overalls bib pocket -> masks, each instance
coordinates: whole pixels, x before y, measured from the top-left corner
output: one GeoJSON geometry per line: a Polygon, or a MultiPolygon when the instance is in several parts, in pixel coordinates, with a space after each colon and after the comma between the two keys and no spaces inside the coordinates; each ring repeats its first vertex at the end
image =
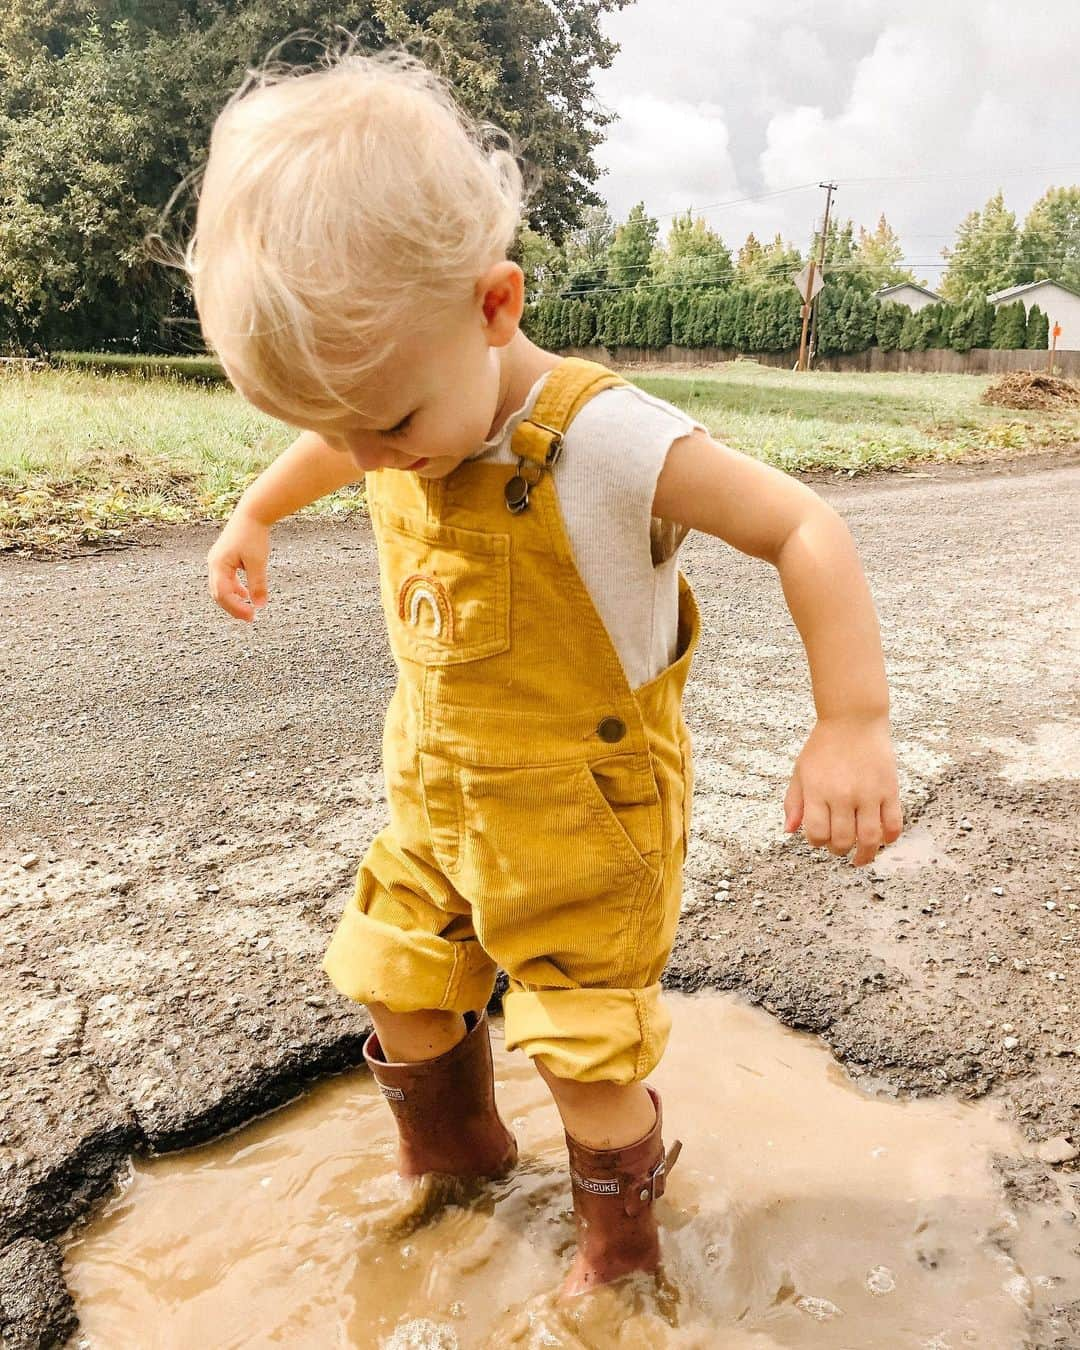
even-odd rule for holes
{"type": "Polygon", "coordinates": [[[500,653],[509,648],[510,535],[427,523],[422,519],[400,515],[376,504],[380,583],[391,648],[396,659],[428,666],[442,666],[472,661],[500,653]]]}

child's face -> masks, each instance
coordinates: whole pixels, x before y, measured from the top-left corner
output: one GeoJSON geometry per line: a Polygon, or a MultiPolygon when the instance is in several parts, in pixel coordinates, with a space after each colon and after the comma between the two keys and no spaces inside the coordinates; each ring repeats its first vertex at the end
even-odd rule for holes
{"type": "MultiPolygon", "coordinates": [[[[518,328],[513,295],[500,297],[498,284],[490,290],[490,277],[515,265],[504,263],[491,272],[477,299],[461,310],[457,319],[438,333],[404,341],[383,370],[354,395],[355,401],[373,410],[367,417],[347,417],[331,428],[320,426],[318,432],[328,444],[350,455],[361,469],[390,468],[412,471],[426,478],[444,478],[489,439],[500,403],[502,368],[499,351],[518,328]]],[[[509,290],[517,291],[516,277],[509,290]]]]}

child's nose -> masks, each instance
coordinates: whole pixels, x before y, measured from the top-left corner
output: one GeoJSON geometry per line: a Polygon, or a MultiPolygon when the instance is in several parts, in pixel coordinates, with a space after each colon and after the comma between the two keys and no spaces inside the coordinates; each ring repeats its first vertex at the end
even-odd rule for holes
{"type": "Polygon", "coordinates": [[[365,471],[384,468],[401,468],[412,461],[417,457],[405,455],[388,447],[366,447],[362,449],[350,449],[350,453],[359,467],[365,471]]]}

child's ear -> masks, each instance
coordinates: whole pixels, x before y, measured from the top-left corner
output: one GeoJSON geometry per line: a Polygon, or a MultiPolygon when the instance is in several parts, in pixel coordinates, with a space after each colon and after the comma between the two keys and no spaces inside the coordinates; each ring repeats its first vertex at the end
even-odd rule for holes
{"type": "Polygon", "coordinates": [[[504,260],[492,266],[477,283],[477,295],[482,308],[484,324],[493,330],[489,337],[508,342],[518,328],[524,307],[524,274],[519,265],[508,260],[504,260]]]}

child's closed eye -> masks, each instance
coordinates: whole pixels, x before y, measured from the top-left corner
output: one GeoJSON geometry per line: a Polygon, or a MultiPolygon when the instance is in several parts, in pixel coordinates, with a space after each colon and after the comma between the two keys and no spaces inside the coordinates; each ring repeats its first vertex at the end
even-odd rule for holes
{"type": "Polygon", "coordinates": [[[392,438],[399,438],[406,434],[411,426],[412,414],[396,427],[384,431],[383,435],[392,438]]]}

